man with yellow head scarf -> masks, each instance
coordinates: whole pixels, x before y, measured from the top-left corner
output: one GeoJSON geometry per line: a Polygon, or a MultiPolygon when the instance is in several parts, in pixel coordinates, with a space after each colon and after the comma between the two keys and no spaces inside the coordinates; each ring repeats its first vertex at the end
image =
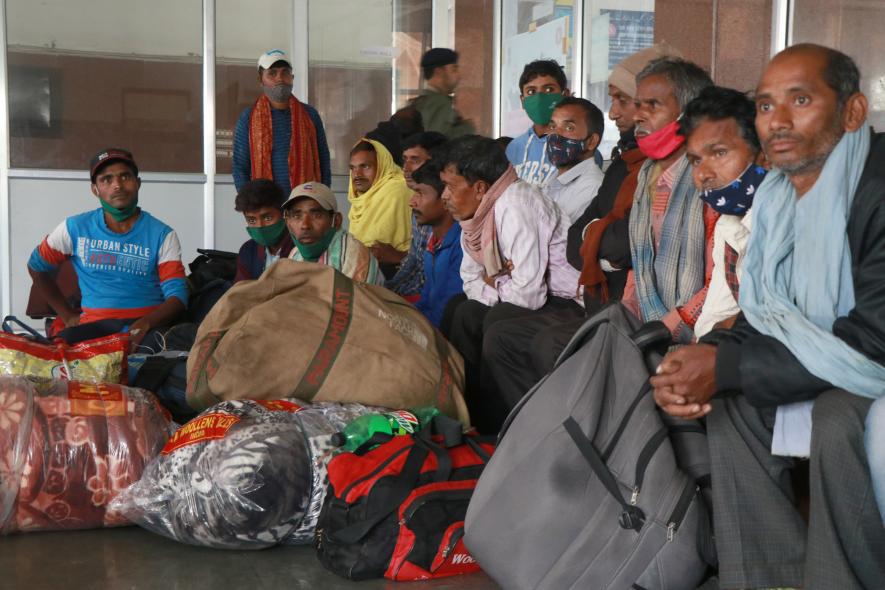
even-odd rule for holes
{"type": "Polygon", "coordinates": [[[350,183],[348,197],[350,203],[349,220],[349,232],[365,245],[370,247],[379,244],[389,244],[400,251],[407,252],[410,246],[411,230],[411,212],[409,201],[412,191],[407,187],[402,170],[394,161],[388,149],[380,142],[363,138],[352,149],[350,159],[350,183]]]}

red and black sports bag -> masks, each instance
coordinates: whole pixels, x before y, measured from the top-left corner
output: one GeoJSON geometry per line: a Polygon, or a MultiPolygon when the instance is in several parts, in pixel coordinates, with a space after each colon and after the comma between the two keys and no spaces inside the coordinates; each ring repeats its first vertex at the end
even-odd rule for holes
{"type": "Polygon", "coordinates": [[[494,449],[493,440],[462,434],[460,423],[438,415],[430,425],[417,434],[397,436],[367,452],[341,453],[332,459],[328,467],[330,487],[317,526],[317,546],[319,559],[326,568],[342,576],[355,580],[383,577],[401,581],[436,578],[478,571],[479,567],[462,542],[465,514],[476,483],[494,449]]]}

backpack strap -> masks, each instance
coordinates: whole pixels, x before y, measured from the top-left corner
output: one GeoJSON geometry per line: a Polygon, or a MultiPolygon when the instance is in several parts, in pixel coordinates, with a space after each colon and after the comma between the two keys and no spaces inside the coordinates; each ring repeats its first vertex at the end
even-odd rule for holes
{"type": "Polygon", "coordinates": [[[623,529],[631,529],[639,532],[642,528],[646,518],[644,513],[638,506],[627,503],[620,491],[619,484],[593,445],[591,440],[586,436],[573,418],[569,417],[562,423],[565,429],[594,472],[603,484],[609,493],[622,506],[622,512],[618,522],[623,529]]]}
{"type": "Polygon", "coordinates": [[[14,334],[15,330],[13,326],[16,326],[24,331],[37,342],[43,344],[52,344],[51,340],[45,337],[35,330],[20,320],[15,316],[10,315],[3,318],[2,323],[2,331],[7,333],[14,334]]]}

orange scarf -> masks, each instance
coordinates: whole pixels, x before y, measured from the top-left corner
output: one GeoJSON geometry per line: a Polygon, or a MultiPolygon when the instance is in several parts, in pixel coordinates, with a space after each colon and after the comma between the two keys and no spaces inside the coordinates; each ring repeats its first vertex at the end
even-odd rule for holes
{"type": "Polygon", "coordinates": [[[620,186],[611,210],[607,215],[591,224],[587,230],[581,249],[581,255],[583,259],[583,266],[579,283],[584,285],[587,293],[592,296],[598,296],[602,303],[606,303],[609,299],[607,278],[599,263],[598,254],[604,231],[612,223],[625,217],[632,207],[635,192],[638,182],[638,175],[641,167],[646,158],[638,148],[634,148],[625,152],[621,157],[627,165],[628,174],[620,186]]]}
{"type": "MultiPolygon", "coordinates": [[[[314,181],[321,181],[320,162],[316,129],[306,109],[294,96],[289,96],[292,129],[289,149],[288,162],[290,186],[293,188],[305,182],[314,181]]],[[[273,144],[271,107],[270,100],[263,94],[255,103],[250,118],[250,131],[249,136],[251,161],[252,179],[273,179],[272,164],[272,150],[273,144]]]]}

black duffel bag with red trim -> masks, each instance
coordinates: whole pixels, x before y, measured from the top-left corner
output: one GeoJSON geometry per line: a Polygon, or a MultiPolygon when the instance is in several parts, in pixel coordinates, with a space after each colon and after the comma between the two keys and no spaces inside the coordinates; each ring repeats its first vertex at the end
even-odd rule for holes
{"type": "Polygon", "coordinates": [[[494,449],[493,439],[462,434],[461,424],[443,416],[437,416],[430,425],[417,434],[396,436],[370,450],[338,454],[328,465],[329,489],[317,526],[317,547],[319,559],[327,569],[347,578],[355,580],[383,577],[403,581],[435,578],[479,571],[479,567],[462,542],[465,514],[476,483],[494,449]]]}

